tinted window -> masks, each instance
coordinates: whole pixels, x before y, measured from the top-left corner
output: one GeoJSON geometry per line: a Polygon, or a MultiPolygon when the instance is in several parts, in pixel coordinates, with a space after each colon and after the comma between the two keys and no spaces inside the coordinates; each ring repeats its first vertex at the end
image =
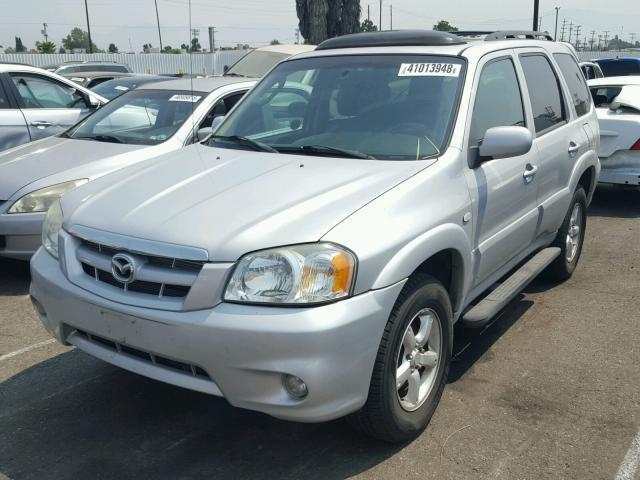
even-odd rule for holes
{"type": "Polygon", "coordinates": [[[264,76],[274,65],[290,56],[291,55],[285,53],[255,50],[248,53],[232,66],[225,74],[231,76],[260,77],[264,76]]]}
{"type": "Polygon", "coordinates": [[[10,108],[9,105],[8,99],[5,93],[3,86],[0,83],[0,109],[6,109],[10,108]]]}
{"type": "Polygon", "coordinates": [[[604,61],[599,64],[603,72],[605,77],[612,76],[640,75],[640,60],[614,60],[612,61],[604,61]]]}
{"type": "Polygon", "coordinates": [[[613,100],[621,93],[622,87],[620,86],[605,86],[601,87],[593,87],[590,89],[593,100],[596,107],[608,107],[613,100]]]}
{"type": "Polygon", "coordinates": [[[542,132],[559,124],[565,121],[566,116],[559,83],[548,59],[542,55],[522,55],[520,58],[531,101],[536,132],[542,132]]]}
{"type": "Polygon", "coordinates": [[[571,97],[575,107],[577,115],[581,116],[589,112],[590,105],[590,95],[584,78],[577,64],[572,56],[568,54],[553,54],[567,83],[571,97]]]}
{"type": "Polygon", "coordinates": [[[12,75],[12,79],[22,99],[24,108],[84,108],[87,106],[84,96],[74,88],[48,78],[29,75],[12,75]]]}
{"type": "Polygon", "coordinates": [[[476,147],[481,143],[486,131],[490,128],[498,126],[525,126],[524,113],[521,94],[513,62],[509,59],[501,59],[487,64],[483,69],[479,81],[472,117],[470,133],[470,147],[476,147]]]}

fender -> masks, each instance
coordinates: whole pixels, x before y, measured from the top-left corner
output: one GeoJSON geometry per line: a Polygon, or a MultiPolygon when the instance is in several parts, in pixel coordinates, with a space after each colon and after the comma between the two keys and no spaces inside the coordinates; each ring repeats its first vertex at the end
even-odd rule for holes
{"type": "Polygon", "coordinates": [[[599,159],[595,150],[590,149],[583,155],[580,158],[574,165],[569,182],[569,187],[571,192],[575,191],[575,190],[582,175],[591,167],[595,169],[594,174],[591,180],[591,184],[588,191],[586,192],[587,196],[587,203],[590,203],[594,193],[600,174],[601,167],[599,159]]]}
{"type": "Polygon", "coordinates": [[[408,277],[424,262],[434,255],[444,250],[451,250],[455,251],[452,282],[453,298],[455,299],[454,312],[458,312],[472,283],[472,258],[470,241],[466,233],[461,226],[451,223],[446,223],[433,228],[405,244],[386,264],[373,283],[373,289],[382,288],[400,281],[408,277]]]}

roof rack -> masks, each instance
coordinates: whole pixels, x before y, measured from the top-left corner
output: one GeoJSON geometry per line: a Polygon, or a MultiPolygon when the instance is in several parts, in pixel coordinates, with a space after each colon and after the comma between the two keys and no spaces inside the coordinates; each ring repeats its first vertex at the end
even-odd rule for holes
{"type": "Polygon", "coordinates": [[[436,46],[459,45],[466,43],[462,37],[448,32],[444,32],[429,30],[395,30],[391,31],[371,32],[351,34],[333,38],[323,41],[315,50],[326,50],[342,48],[373,47],[380,46],[436,46]]]}
{"type": "Polygon", "coordinates": [[[520,39],[553,41],[553,37],[547,32],[519,30],[506,30],[504,31],[459,31],[454,33],[462,37],[477,37],[484,36],[484,41],[515,40],[520,39]]]}

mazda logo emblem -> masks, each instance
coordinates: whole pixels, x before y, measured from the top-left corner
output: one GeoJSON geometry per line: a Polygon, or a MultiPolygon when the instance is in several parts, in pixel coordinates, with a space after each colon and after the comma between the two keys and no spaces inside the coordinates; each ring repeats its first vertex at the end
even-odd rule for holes
{"type": "Polygon", "coordinates": [[[114,279],[124,284],[128,284],[134,281],[135,273],[135,260],[130,256],[125,254],[119,253],[113,256],[111,260],[111,269],[114,279]]]}

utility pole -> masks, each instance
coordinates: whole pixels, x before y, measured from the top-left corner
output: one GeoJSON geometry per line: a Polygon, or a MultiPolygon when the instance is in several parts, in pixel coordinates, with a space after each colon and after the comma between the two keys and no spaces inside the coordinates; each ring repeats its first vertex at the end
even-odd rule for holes
{"type": "Polygon", "coordinates": [[[48,24],[47,23],[43,23],[43,30],[41,30],[42,35],[43,35],[46,43],[48,40],[47,28],[48,24]]]}
{"type": "Polygon", "coordinates": [[[393,30],[393,15],[392,6],[391,4],[389,8],[390,10],[390,30],[393,30]]]}
{"type": "Polygon", "coordinates": [[[157,21],[158,33],[159,37],[160,51],[162,54],[163,49],[161,33],[159,17],[157,0],[154,0],[155,4],[156,15],[157,21]]]}
{"type": "Polygon", "coordinates": [[[632,47],[635,46],[635,41],[636,33],[632,33],[628,34],[630,35],[632,47]]]}
{"type": "Polygon", "coordinates": [[[557,7],[557,6],[555,7],[556,13],[555,22],[555,26],[554,41],[557,41],[558,25],[558,17],[559,11],[561,7],[557,7]]]}
{"type": "Polygon", "coordinates": [[[208,27],[209,38],[210,50],[211,53],[215,53],[215,35],[216,31],[214,26],[209,26],[211,27],[208,27]]]}
{"type": "Polygon", "coordinates": [[[563,19],[562,23],[561,32],[561,41],[564,42],[565,31],[567,19],[563,19]]]}
{"type": "Polygon", "coordinates": [[[296,40],[296,44],[300,44],[300,29],[298,28],[296,28],[295,33],[296,40]]]}
{"type": "Polygon", "coordinates": [[[580,35],[581,25],[575,26],[576,30],[575,36],[576,40],[576,49],[580,48],[579,47],[579,41],[580,35]]]}
{"type": "Polygon", "coordinates": [[[533,31],[538,31],[539,29],[538,25],[539,9],[539,0],[534,0],[533,21],[533,31]]]}
{"type": "Polygon", "coordinates": [[[382,0],[379,0],[379,31],[382,31],[382,0]]]}
{"type": "Polygon", "coordinates": [[[602,35],[598,35],[598,45],[597,50],[600,51],[601,51],[601,45],[602,39],[602,35]]]}
{"type": "Polygon", "coordinates": [[[367,5],[367,23],[371,22],[370,21],[370,5],[367,5]]]}
{"type": "Polygon", "coordinates": [[[569,28],[569,34],[568,43],[571,43],[572,33],[573,28],[573,24],[571,20],[569,28]]]}
{"type": "Polygon", "coordinates": [[[595,41],[595,37],[596,31],[594,30],[591,31],[590,49],[592,52],[593,50],[593,49],[595,41]]]}
{"type": "Polygon", "coordinates": [[[604,31],[604,46],[603,46],[605,50],[608,50],[608,40],[609,32],[611,31],[604,31]]]}
{"type": "Polygon", "coordinates": [[[87,27],[89,46],[89,54],[93,53],[92,44],[91,34],[90,29],[89,16],[88,9],[87,0],[85,0],[85,9],[86,15],[87,27]]]}

